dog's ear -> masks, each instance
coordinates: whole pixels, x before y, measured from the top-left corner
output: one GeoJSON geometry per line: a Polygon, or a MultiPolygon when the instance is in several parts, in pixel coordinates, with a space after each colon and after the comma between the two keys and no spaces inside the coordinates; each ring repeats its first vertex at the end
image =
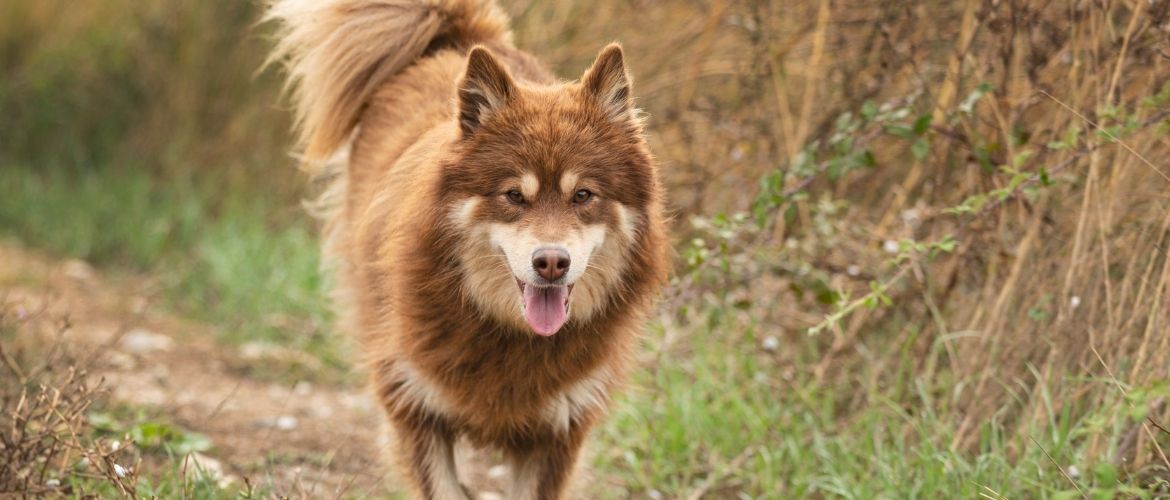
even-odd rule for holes
{"type": "Polygon", "coordinates": [[[515,86],[507,71],[488,50],[482,47],[475,47],[470,51],[465,76],[459,88],[459,102],[460,124],[465,137],[471,136],[491,113],[497,111],[508,103],[515,94],[515,86]]]}
{"type": "Polygon", "coordinates": [[[587,92],[597,99],[602,108],[611,119],[618,122],[629,121],[633,116],[633,109],[630,90],[630,78],[625,68],[623,51],[618,44],[613,43],[603,49],[590,69],[586,71],[582,79],[583,85],[587,92]]]}

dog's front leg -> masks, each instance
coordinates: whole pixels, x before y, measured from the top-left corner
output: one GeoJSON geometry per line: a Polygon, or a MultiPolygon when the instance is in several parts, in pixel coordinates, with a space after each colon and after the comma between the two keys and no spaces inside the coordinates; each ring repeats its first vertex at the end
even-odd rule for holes
{"type": "Polygon", "coordinates": [[[395,446],[400,469],[410,483],[414,497],[429,500],[469,500],[469,495],[457,479],[453,445],[455,441],[454,433],[450,429],[441,419],[415,413],[406,415],[390,416],[391,424],[395,433],[393,446],[395,446]]]}
{"type": "Polygon", "coordinates": [[[589,429],[588,424],[574,424],[566,431],[553,433],[543,439],[538,440],[529,446],[505,450],[506,456],[513,472],[513,478],[508,498],[518,500],[555,500],[563,498],[573,472],[582,445],[589,429]]]}

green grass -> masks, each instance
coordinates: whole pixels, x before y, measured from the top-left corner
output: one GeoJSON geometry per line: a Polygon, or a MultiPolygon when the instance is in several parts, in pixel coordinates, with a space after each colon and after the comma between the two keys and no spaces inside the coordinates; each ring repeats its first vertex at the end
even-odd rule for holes
{"type": "MultiPolygon", "coordinates": [[[[1087,437],[1104,432],[1116,436],[1120,428],[1101,428],[1100,422],[1127,422],[1123,401],[1075,419],[1070,411],[1046,414],[1043,424],[1028,429],[1026,438],[1006,435],[1000,421],[984,422],[977,451],[952,449],[958,416],[948,410],[947,400],[955,390],[947,379],[924,380],[906,365],[901,379],[876,385],[877,370],[818,384],[811,374],[817,362],[814,337],[807,337],[798,344],[783,347],[810,354],[783,376],[783,371],[751,336],[741,337],[727,324],[718,324],[686,337],[687,355],[662,354],[656,367],[637,372],[633,390],[620,400],[609,420],[596,434],[596,468],[625,486],[593,486],[598,497],[659,493],[662,498],[684,498],[705,486],[709,497],[723,498],[742,491],[742,498],[977,498],[981,494],[1011,498],[1081,498],[1080,488],[1093,498],[1151,498],[1149,478],[1119,477],[1119,469],[1108,463],[1093,463],[1086,455],[1087,437]],[[1075,486],[1056,466],[1077,468],[1080,473],[1075,486]]],[[[881,348],[879,335],[872,346],[879,358],[898,355],[899,346],[881,348]]],[[[663,332],[649,334],[645,349],[653,351],[663,344],[663,332]]],[[[1032,394],[1050,401],[1064,399],[1062,394],[1032,394]]],[[[1116,390],[1102,382],[1101,391],[1116,390]]],[[[915,362],[907,357],[901,357],[903,364],[915,362]]]]}
{"type": "MultiPolygon", "coordinates": [[[[213,443],[205,436],[192,432],[173,423],[156,409],[149,410],[122,405],[107,406],[99,404],[101,411],[91,411],[88,417],[94,437],[115,440],[127,438],[134,443],[134,454],[144,462],[153,464],[148,472],[143,472],[141,465],[136,472],[135,493],[144,498],[237,498],[257,493],[247,491],[247,486],[242,484],[219,484],[213,473],[207,471],[195,460],[187,458],[193,453],[213,452],[213,443]]],[[[79,492],[104,498],[120,496],[115,486],[107,481],[87,479],[82,475],[67,477],[67,482],[79,492]]]]}
{"type": "Polygon", "coordinates": [[[0,233],[40,247],[128,274],[147,272],[160,283],[165,304],[178,313],[213,324],[224,342],[268,341],[315,354],[333,372],[344,371],[340,345],[328,331],[329,314],[323,291],[317,239],[311,221],[293,202],[275,199],[274,195],[222,185],[217,179],[171,178],[162,183],[139,168],[77,170],[37,169],[8,165],[0,173],[0,233]]]}

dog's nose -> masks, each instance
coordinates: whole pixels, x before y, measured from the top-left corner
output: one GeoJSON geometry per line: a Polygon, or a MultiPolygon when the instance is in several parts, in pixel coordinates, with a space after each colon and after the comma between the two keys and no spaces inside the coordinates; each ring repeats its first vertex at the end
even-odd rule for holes
{"type": "Polygon", "coordinates": [[[560,279],[566,274],[570,266],[571,261],[568,252],[563,249],[557,248],[540,248],[535,251],[532,258],[533,267],[537,274],[546,280],[553,281],[560,279]]]}

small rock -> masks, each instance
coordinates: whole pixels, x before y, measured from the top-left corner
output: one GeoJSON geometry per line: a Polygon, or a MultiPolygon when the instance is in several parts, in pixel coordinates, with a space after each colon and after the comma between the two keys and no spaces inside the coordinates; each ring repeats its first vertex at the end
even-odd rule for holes
{"type": "Polygon", "coordinates": [[[56,488],[60,486],[60,480],[58,479],[49,479],[47,480],[46,481],[45,486],[52,489],[52,488],[56,488]]]}
{"type": "Polygon", "coordinates": [[[240,353],[242,357],[248,360],[256,360],[272,356],[276,350],[276,346],[265,342],[247,342],[240,347],[240,353]]]}
{"type": "Polygon", "coordinates": [[[186,467],[186,474],[190,479],[195,480],[202,478],[213,480],[221,487],[228,487],[234,482],[234,478],[224,472],[224,467],[220,461],[197,452],[188,455],[186,467]]]}
{"type": "Polygon", "coordinates": [[[95,274],[92,267],[87,263],[81,260],[74,259],[66,262],[63,267],[63,270],[66,276],[79,281],[87,281],[92,280],[95,274]]]}
{"type": "Polygon", "coordinates": [[[769,336],[764,339],[762,343],[763,349],[770,351],[776,350],[779,346],[779,341],[777,337],[773,336],[769,336]]]}
{"type": "Polygon", "coordinates": [[[315,404],[309,408],[309,412],[311,413],[312,417],[319,419],[326,419],[332,417],[334,413],[333,409],[327,405],[323,404],[315,404]]]}
{"type": "Polygon", "coordinates": [[[136,363],[133,357],[121,352],[110,350],[105,357],[105,361],[112,367],[119,370],[129,371],[136,367],[136,363]]]}
{"type": "Polygon", "coordinates": [[[309,395],[312,391],[312,386],[309,382],[305,381],[299,381],[294,385],[293,390],[294,394],[301,396],[305,396],[309,395]]]}
{"type": "Polygon", "coordinates": [[[132,353],[141,354],[171,350],[173,346],[173,342],[169,337],[141,328],[136,328],[123,336],[120,342],[121,347],[125,350],[132,353]]]}
{"type": "Polygon", "coordinates": [[[893,254],[898,253],[900,249],[900,245],[897,241],[891,240],[885,240],[883,243],[883,249],[886,253],[893,254]]]}
{"type": "Polygon", "coordinates": [[[297,428],[299,424],[298,420],[294,416],[284,415],[277,418],[275,422],[275,427],[280,430],[289,431],[297,428]]]}

